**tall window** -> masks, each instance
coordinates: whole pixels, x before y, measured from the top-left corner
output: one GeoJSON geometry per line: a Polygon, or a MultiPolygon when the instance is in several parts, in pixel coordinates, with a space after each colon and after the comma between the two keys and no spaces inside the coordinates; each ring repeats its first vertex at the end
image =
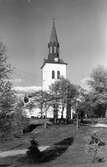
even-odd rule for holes
{"type": "Polygon", "coordinates": [[[52,46],[50,46],[50,53],[52,53],[52,46]]]}
{"type": "Polygon", "coordinates": [[[56,53],[56,46],[54,46],[54,53],[56,53]]]}
{"type": "Polygon", "coordinates": [[[55,77],[55,71],[52,71],[52,79],[56,78],[55,77]]]}
{"type": "Polygon", "coordinates": [[[60,79],[60,71],[57,71],[57,79],[60,79]]]}

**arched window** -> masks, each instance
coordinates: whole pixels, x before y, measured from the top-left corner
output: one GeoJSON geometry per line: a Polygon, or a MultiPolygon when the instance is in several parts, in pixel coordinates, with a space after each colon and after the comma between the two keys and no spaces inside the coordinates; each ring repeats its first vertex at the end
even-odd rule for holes
{"type": "Polygon", "coordinates": [[[54,53],[56,53],[56,46],[54,46],[54,53]]]}
{"type": "Polygon", "coordinates": [[[50,46],[50,53],[52,53],[52,46],[50,46]]]}
{"type": "Polygon", "coordinates": [[[52,79],[56,78],[55,77],[55,71],[52,71],[52,79]]]}
{"type": "Polygon", "coordinates": [[[60,71],[57,71],[57,79],[60,79],[60,71]]]}

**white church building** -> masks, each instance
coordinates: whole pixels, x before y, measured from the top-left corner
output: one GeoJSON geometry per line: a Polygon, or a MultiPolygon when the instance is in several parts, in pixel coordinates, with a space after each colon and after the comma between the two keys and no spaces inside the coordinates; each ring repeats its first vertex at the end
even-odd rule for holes
{"type": "MultiPolygon", "coordinates": [[[[66,72],[67,74],[67,63],[64,62],[60,57],[59,53],[60,47],[60,43],[59,45],[56,29],[55,24],[55,20],[53,20],[52,28],[50,36],[50,41],[49,39],[48,47],[49,51],[47,59],[44,59],[44,61],[41,67],[42,73],[42,86],[41,90],[46,91],[50,90],[49,89],[49,86],[53,83],[58,80],[62,77],[65,78],[67,77],[66,72]]],[[[32,112],[29,113],[29,109],[28,111],[25,104],[25,109],[27,112],[27,114],[29,117],[34,116],[36,117],[40,115],[39,113],[41,112],[40,108],[34,108],[33,107],[32,112]]],[[[49,118],[53,118],[53,107],[50,107],[46,113],[46,117],[49,118]]],[[[61,118],[61,112],[62,110],[60,106],[58,113],[58,118],[61,118]]],[[[66,106],[63,112],[63,117],[66,118],[66,106]]],[[[72,117],[72,110],[71,112],[71,119],[72,117]]]]}

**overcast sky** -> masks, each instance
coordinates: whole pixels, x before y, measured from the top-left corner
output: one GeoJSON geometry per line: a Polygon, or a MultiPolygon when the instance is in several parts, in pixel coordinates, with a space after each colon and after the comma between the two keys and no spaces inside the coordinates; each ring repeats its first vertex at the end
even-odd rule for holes
{"type": "Polygon", "coordinates": [[[56,20],[56,28],[60,45],[60,56],[64,61],[68,63],[67,72],[68,79],[72,82],[78,84],[85,78],[88,77],[93,68],[100,64],[101,64],[107,67],[107,0],[0,0],[0,40],[7,44],[8,50],[7,52],[9,61],[16,69],[14,73],[15,81],[15,85],[28,86],[41,86],[41,72],[40,68],[43,62],[43,59],[48,56],[48,43],[52,26],[52,18],[54,17],[56,20]]]}

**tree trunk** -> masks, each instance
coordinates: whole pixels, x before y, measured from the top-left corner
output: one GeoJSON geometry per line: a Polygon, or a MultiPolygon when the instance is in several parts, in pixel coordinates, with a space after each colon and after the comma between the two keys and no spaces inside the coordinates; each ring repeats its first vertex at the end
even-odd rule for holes
{"type": "Polygon", "coordinates": [[[76,127],[77,125],[77,131],[79,127],[79,121],[78,114],[78,110],[77,112],[77,123],[76,127]]]}
{"type": "Polygon", "coordinates": [[[54,123],[56,124],[57,123],[58,113],[58,107],[56,103],[54,106],[54,123]]]}
{"type": "Polygon", "coordinates": [[[63,117],[64,105],[62,105],[61,117],[62,120],[63,118],[63,117]]]}
{"type": "Polygon", "coordinates": [[[70,99],[67,99],[67,105],[66,118],[66,122],[69,123],[71,119],[71,106],[70,99]]]}

